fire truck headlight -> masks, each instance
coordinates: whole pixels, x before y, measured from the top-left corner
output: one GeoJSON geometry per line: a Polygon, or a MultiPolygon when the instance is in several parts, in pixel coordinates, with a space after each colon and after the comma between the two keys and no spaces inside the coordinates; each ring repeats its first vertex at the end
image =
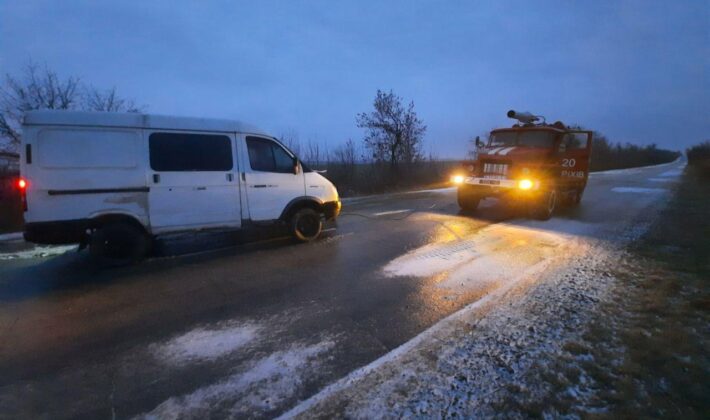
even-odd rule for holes
{"type": "Polygon", "coordinates": [[[518,186],[520,189],[524,190],[528,190],[532,188],[533,187],[533,183],[531,180],[527,179],[523,179],[519,181],[518,186]]]}
{"type": "Polygon", "coordinates": [[[457,185],[463,184],[464,180],[464,176],[460,175],[455,175],[451,177],[451,182],[457,185]]]}

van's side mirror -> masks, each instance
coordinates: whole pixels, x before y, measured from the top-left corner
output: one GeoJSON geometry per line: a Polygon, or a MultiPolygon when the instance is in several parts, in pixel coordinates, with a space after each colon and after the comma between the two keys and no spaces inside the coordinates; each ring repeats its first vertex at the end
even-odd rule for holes
{"type": "Polygon", "coordinates": [[[293,171],[294,175],[297,175],[299,172],[300,165],[297,157],[294,157],[293,160],[293,171]]]}

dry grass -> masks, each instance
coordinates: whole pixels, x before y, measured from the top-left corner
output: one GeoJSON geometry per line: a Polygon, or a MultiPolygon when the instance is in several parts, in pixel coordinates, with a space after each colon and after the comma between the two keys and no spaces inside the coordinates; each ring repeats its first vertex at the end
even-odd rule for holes
{"type": "Polygon", "coordinates": [[[663,417],[678,418],[710,418],[710,295],[708,285],[710,278],[710,235],[708,219],[710,215],[710,182],[695,169],[689,168],[671,203],[647,234],[622,257],[612,273],[619,281],[612,300],[599,306],[596,320],[587,326],[580,339],[564,343],[562,354],[557,355],[552,367],[542,367],[538,379],[546,397],[534,402],[526,401],[515,410],[532,415],[574,413],[592,417],[615,418],[663,417]]]}

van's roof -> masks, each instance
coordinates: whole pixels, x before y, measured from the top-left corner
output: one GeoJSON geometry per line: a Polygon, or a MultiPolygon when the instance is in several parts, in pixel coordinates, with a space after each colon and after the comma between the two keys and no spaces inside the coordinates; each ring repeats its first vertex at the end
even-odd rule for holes
{"type": "Polygon", "coordinates": [[[36,110],[25,113],[23,124],[28,125],[54,125],[143,128],[219,132],[236,132],[267,135],[266,133],[254,126],[237,121],[230,120],[172,116],[138,113],[94,112],[59,110],[36,110]]]}

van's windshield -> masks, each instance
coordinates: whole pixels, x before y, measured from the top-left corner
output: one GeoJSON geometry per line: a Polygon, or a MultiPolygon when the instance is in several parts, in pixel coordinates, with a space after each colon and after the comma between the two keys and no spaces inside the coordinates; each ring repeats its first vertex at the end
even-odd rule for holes
{"type": "Polygon", "coordinates": [[[505,131],[492,134],[489,145],[491,147],[521,146],[539,148],[553,148],[555,136],[553,132],[545,131],[505,131]]]}

